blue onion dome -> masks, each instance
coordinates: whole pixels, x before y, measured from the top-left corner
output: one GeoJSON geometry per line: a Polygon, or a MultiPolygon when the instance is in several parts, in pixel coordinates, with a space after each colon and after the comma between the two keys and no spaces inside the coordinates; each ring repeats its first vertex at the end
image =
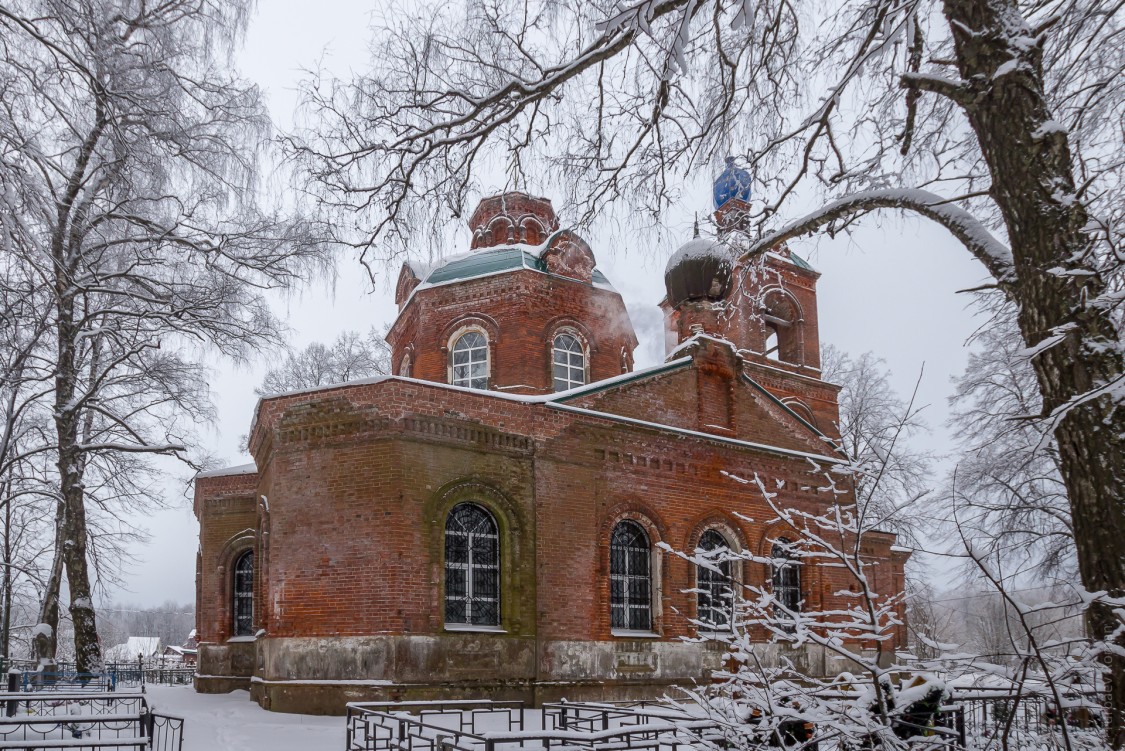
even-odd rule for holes
{"type": "Polygon", "coordinates": [[[720,300],[730,291],[733,275],[733,266],[729,250],[716,240],[697,236],[682,246],[671,256],[666,267],[665,280],[668,303],[675,308],[688,300],[720,300]]]}
{"type": "Polygon", "coordinates": [[[749,172],[736,166],[734,157],[727,157],[726,162],[727,166],[723,172],[715,179],[713,187],[714,204],[716,209],[720,208],[731,200],[736,199],[749,203],[751,196],[751,176],[749,172]]]}

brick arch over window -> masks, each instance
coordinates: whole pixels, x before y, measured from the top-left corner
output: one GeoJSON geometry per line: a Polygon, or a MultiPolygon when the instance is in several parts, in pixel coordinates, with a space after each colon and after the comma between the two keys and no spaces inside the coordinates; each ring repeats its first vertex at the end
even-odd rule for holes
{"type": "Polygon", "coordinates": [[[763,291],[761,310],[765,341],[762,351],[767,358],[798,365],[804,363],[804,313],[799,303],[793,295],[780,287],[774,287],[763,291]]]}
{"type": "Polygon", "coordinates": [[[235,636],[253,635],[257,629],[259,613],[256,596],[259,577],[259,566],[252,566],[251,589],[252,596],[251,627],[249,633],[237,633],[235,627],[235,580],[237,563],[247,553],[255,554],[257,546],[257,532],[252,529],[246,529],[233,536],[225,543],[218,556],[218,571],[219,579],[222,583],[220,595],[221,599],[218,615],[220,631],[216,638],[223,640],[235,636]]]}
{"type": "Polygon", "coordinates": [[[534,628],[535,582],[534,578],[533,545],[526,537],[528,528],[524,513],[512,499],[492,485],[475,478],[462,478],[445,484],[425,502],[423,517],[427,522],[428,547],[433,574],[429,579],[437,583],[432,596],[432,622],[438,630],[452,626],[451,630],[501,628],[510,633],[526,632],[534,628]],[[496,526],[498,553],[499,618],[495,624],[450,624],[446,622],[446,542],[447,522],[452,511],[463,503],[478,506],[490,515],[496,526]]]}
{"type": "Polygon", "coordinates": [[[568,316],[557,316],[549,321],[543,329],[542,341],[549,346],[557,334],[564,331],[569,331],[576,334],[585,343],[588,353],[598,352],[598,343],[596,335],[586,324],[568,316]]]}
{"type": "Polygon", "coordinates": [[[531,245],[540,245],[546,240],[548,232],[544,226],[542,220],[537,216],[533,214],[526,214],[517,222],[520,229],[520,242],[531,245]]]}
{"type": "Polygon", "coordinates": [[[799,399],[790,397],[782,400],[785,405],[813,427],[819,429],[814,415],[810,407],[799,399]]]}
{"type": "Polygon", "coordinates": [[[413,345],[408,345],[405,349],[399,361],[395,370],[395,374],[402,377],[412,377],[413,373],[414,357],[414,350],[413,345]]]}
{"type": "Polygon", "coordinates": [[[495,342],[499,340],[501,334],[499,325],[494,318],[485,314],[475,312],[460,315],[452,319],[444,326],[438,339],[442,343],[443,348],[447,349],[455,334],[464,329],[475,327],[479,328],[487,333],[490,342],[495,342]]]}
{"type": "Polygon", "coordinates": [[[515,228],[511,219],[506,216],[497,216],[489,224],[485,234],[485,242],[489,245],[500,245],[515,242],[515,228]]]}
{"type": "Polygon", "coordinates": [[[459,341],[467,334],[476,332],[483,337],[486,356],[484,366],[486,384],[483,388],[491,388],[496,372],[496,356],[499,327],[492,317],[479,314],[469,314],[458,317],[446,325],[439,340],[444,342],[442,348],[446,361],[446,383],[458,383],[458,376],[466,373],[456,373],[454,352],[459,341]]]}

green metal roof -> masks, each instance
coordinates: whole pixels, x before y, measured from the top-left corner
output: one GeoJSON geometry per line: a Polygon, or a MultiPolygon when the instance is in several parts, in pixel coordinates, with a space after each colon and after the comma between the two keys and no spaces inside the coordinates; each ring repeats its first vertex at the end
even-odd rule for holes
{"type": "MultiPolygon", "coordinates": [[[[424,284],[433,285],[469,279],[492,274],[523,269],[527,269],[549,274],[546,263],[536,255],[523,249],[507,247],[477,251],[449,262],[434,269],[424,280],[424,284]]],[[[611,286],[608,280],[599,270],[595,269],[592,274],[592,283],[611,286]]]]}
{"type": "Polygon", "coordinates": [[[815,269],[806,261],[795,253],[790,250],[790,260],[797,266],[806,270],[815,271],[815,269]]]}

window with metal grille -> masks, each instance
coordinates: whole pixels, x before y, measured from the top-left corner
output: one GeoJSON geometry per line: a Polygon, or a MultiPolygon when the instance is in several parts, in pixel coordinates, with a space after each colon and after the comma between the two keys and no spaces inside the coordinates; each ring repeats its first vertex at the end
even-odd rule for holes
{"type": "Polygon", "coordinates": [[[552,352],[554,391],[558,392],[584,385],[585,381],[585,358],[582,344],[576,336],[568,333],[561,333],[554,337],[552,352]]]}
{"type": "Polygon", "coordinates": [[[615,526],[611,537],[610,554],[611,626],[618,629],[650,631],[652,627],[651,610],[651,568],[649,540],[645,532],[636,522],[622,521],[615,526]]]}
{"type": "Polygon", "coordinates": [[[238,557],[233,568],[232,608],[233,612],[233,636],[244,636],[253,635],[253,604],[254,554],[252,550],[248,550],[238,557]]]}
{"type": "Polygon", "coordinates": [[[778,618],[785,620],[791,618],[790,613],[798,613],[801,608],[801,594],[800,565],[793,550],[793,543],[785,538],[779,538],[772,546],[771,558],[773,559],[772,570],[773,593],[779,605],[775,611],[778,618]]]}
{"type": "Polygon", "coordinates": [[[453,385],[479,389],[488,389],[488,379],[489,371],[487,338],[479,331],[468,331],[457,339],[452,349],[452,358],[451,381],[453,385]]]}
{"type": "Polygon", "coordinates": [[[445,527],[445,623],[481,626],[496,626],[500,625],[499,537],[495,521],[488,511],[474,503],[460,503],[450,511],[445,527]]]}
{"type": "Polygon", "coordinates": [[[697,548],[697,556],[715,568],[697,564],[697,616],[702,628],[716,631],[730,629],[733,594],[731,574],[730,548],[725,538],[716,530],[708,530],[700,538],[697,548]]]}

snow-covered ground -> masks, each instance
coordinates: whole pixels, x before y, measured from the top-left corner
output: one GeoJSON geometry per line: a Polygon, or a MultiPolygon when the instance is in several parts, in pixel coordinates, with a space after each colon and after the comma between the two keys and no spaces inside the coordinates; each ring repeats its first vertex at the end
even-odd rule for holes
{"type": "Polygon", "coordinates": [[[185,719],[183,751],[328,751],[343,750],[345,741],[345,718],[267,712],[250,700],[248,691],[238,691],[228,694],[197,694],[191,686],[150,686],[146,687],[150,705],[159,711],[185,719]]]}

